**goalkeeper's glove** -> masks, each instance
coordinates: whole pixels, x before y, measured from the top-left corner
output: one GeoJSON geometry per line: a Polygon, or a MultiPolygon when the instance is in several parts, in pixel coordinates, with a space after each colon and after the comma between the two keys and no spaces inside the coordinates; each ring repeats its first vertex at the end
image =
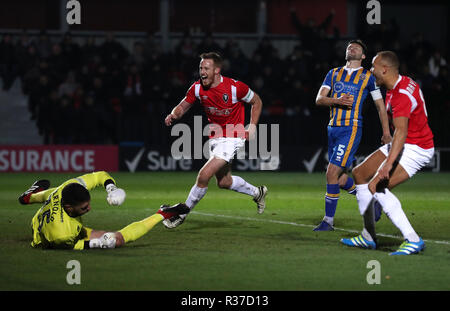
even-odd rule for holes
{"type": "Polygon", "coordinates": [[[123,189],[119,188],[115,185],[115,184],[111,183],[106,186],[107,196],[107,201],[110,205],[114,205],[115,206],[120,205],[124,202],[126,195],[125,191],[123,189]]]}
{"type": "Polygon", "coordinates": [[[92,239],[89,242],[89,248],[107,248],[112,249],[110,248],[115,248],[116,242],[116,240],[115,233],[111,232],[108,232],[103,234],[100,238],[92,239]]]}

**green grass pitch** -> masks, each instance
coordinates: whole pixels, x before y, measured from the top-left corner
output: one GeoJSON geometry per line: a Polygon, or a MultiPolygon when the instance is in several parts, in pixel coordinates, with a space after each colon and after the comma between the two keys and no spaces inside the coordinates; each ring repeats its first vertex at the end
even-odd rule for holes
{"type": "MultiPolygon", "coordinates": [[[[229,291],[376,290],[450,290],[450,174],[420,173],[393,191],[398,196],[412,225],[426,242],[426,249],[422,254],[410,256],[389,256],[401,243],[400,233],[384,214],[377,226],[379,237],[379,250],[354,249],[341,245],[340,238],[357,235],[363,226],[354,196],[341,192],[335,219],[336,230],[332,232],[312,232],[313,227],[323,218],[324,208],[325,174],[313,174],[266,172],[236,173],[255,185],[268,185],[267,207],[264,214],[258,215],[253,201],[246,195],[219,189],[212,180],[207,194],[190,215],[182,226],[169,231],[160,223],[144,237],[120,249],[110,250],[67,251],[63,250],[38,250],[30,247],[31,235],[30,222],[39,205],[21,206],[16,199],[36,179],[49,178],[54,186],[78,174],[0,174],[0,290],[90,290],[229,291]],[[81,285],[69,285],[65,279],[70,270],[66,264],[71,260],[79,260],[81,268],[81,285]],[[373,259],[380,263],[380,284],[368,284],[367,278],[373,267],[367,265],[373,259]]],[[[145,173],[112,173],[120,186],[127,191],[127,199],[121,207],[109,207],[106,202],[106,192],[100,188],[92,191],[92,210],[83,217],[85,225],[97,229],[115,231],[155,213],[161,204],[183,202],[196,178],[196,172],[149,172],[145,173]]]]}

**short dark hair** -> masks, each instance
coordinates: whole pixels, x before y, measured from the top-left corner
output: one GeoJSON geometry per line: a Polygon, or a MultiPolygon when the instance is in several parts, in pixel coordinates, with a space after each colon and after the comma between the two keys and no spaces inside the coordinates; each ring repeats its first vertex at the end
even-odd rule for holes
{"type": "Polygon", "coordinates": [[[81,184],[75,183],[70,183],[63,188],[61,202],[63,206],[66,205],[71,205],[71,206],[86,202],[90,200],[90,194],[88,190],[83,186],[81,184]]]}
{"type": "Polygon", "coordinates": [[[389,66],[393,67],[397,70],[399,70],[400,64],[399,60],[395,52],[391,51],[381,51],[376,54],[381,58],[382,62],[383,61],[389,65],[389,66]]]}
{"type": "Polygon", "coordinates": [[[223,59],[221,55],[217,52],[208,52],[200,54],[200,58],[203,59],[212,59],[215,65],[216,66],[221,68],[223,63],[223,59]]]}
{"type": "Polygon", "coordinates": [[[347,46],[353,43],[360,45],[362,48],[364,56],[365,55],[367,55],[367,47],[363,41],[359,39],[355,39],[350,41],[347,43],[347,46]]]}

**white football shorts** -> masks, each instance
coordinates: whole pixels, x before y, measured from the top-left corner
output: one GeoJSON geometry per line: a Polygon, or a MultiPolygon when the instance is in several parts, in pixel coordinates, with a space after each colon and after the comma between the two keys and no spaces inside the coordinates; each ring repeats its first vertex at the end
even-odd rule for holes
{"type": "MultiPolygon", "coordinates": [[[[414,175],[422,168],[428,164],[431,160],[434,154],[434,148],[426,149],[421,148],[417,145],[405,143],[402,151],[399,156],[399,163],[405,170],[408,174],[410,178],[414,175]]],[[[382,146],[378,149],[387,157],[389,152],[391,148],[391,143],[382,146]]]]}
{"type": "Polygon", "coordinates": [[[210,158],[215,157],[220,158],[230,163],[235,156],[239,150],[245,146],[245,139],[241,138],[225,137],[220,137],[218,138],[214,138],[209,140],[209,146],[210,158]]]}

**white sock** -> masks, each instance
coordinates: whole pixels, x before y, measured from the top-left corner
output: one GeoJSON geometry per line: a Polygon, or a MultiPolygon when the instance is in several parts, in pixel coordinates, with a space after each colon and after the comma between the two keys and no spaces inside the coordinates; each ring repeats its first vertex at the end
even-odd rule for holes
{"type": "Polygon", "coordinates": [[[202,188],[199,187],[195,184],[191,189],[187,199],[185,203],[188,207],[192,210],[199,201],[203,198],[207,191],[208,187],[202,188]]]}
{"type": "Polygon", "coordinates": [[[419,242],[420,238],[419,237],[411,225],[407,217],[402,209],[401,204],[397,197],[387,189],[384,189],[385,193],[378,192],[374,194],[375,199],[380,203],[383,208],[383,210],[395,226],[400,230],[406,240],[407,239],[411,242],[419,242]]]}
{"type": "Polygon", "coordinates": [[[324,216],[323,221],[327,222],[329,225],[333,226],[334,224],[334,217],[324,216]]]}
{"type": "Polygon", "coordinates": [[[361,234],[365,239],[371,242],[373,242],[373,239],[369,232],[368,232],[366,228],[363,228],[363,230],[361,234]]]}
{"type": "Polygon", "coordinates": [[[228,189],[255,197],[259,192],[258,188],[245,181],[244,179],[238,176],[232,176],[232,184],[230,188],[228,189]]]}
{"type": "Polygon", "coordinates": [[[361,185],[356,185],[356,197],[360,213],[360,215],[364,215],[364,214],[367,209],[367,208],[373,197],[373,196],[368,187],[368,184],[359,184],[361,185]]]}

